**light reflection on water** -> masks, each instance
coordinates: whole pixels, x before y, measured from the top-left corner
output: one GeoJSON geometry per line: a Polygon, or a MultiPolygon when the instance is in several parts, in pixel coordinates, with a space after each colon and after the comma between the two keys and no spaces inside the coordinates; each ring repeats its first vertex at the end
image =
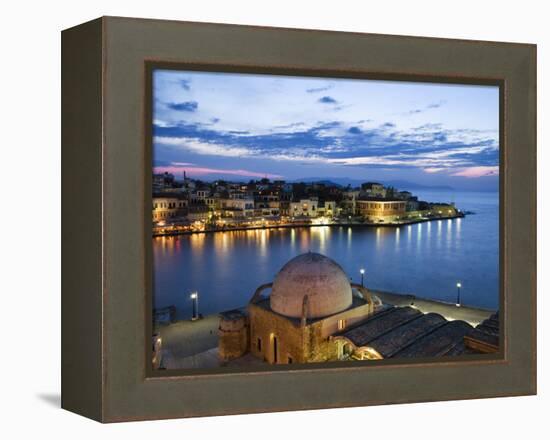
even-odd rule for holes
{"type": "Polygon", "coordinates": [[[400,227],[396,227],[395,230],[395,248],[397,249],[399,248],[400,236],[400,227]]]}
{"type": "Polygon", "coordinates": [[[458,279],[463,285],[461,296],[465,304],[491,308],[498,308],[498,205],[491,198],[475,206],[462,208],[475,210],[476,214],[463,219],[445,220],[398,227],[335,227],[321,226],[309,228],[273,229],[198,234],[175,237],[161,237],[153,239],[155,306],[160,307],[175,304],[180,318],[191,315],[190,291],[199,291],[201,313],[209,314],[245,305],[258,285],[271,281],[279,269],[291,258],[301,253],[311,251],[322,253],[336,260],[354,281],[360,281],[359,268],[366,268],[365,284],[370,288],[406,293],[448,301],[453,301],[458,279]]]}

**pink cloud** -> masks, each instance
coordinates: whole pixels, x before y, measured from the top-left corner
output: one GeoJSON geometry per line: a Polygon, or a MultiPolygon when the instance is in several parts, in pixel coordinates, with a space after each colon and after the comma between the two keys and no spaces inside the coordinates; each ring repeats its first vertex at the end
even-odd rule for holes
{"type": "Polygon", "coordinates": [[[457,172],[450,175],[471,178],[476,178],[490,176],[499,176],[499,166],[475,166],[473,167],[464,168],[457,172]]]}
{"type": "Polygon", "coordinates": [[[192,166],[186,166],[178,163],[171,166],[166,166],[154,167],[154,173],[162,173],[166,172],[178,175],[185,171],[189,177],[205,176],[211,174],[221,174],[248,177],[266,178],[276,179],[284,177],[281,175],[266,173],[262,173],[253,171],[238,169],[222,169],[192,166]]]}
{"type": "Polygon", "coordinates": [[[440,168],[434,167],[432,168],[424,168],[423,171],[430,174],[435,173],[441,172],[446,170],[446,168],[440,168]]]}

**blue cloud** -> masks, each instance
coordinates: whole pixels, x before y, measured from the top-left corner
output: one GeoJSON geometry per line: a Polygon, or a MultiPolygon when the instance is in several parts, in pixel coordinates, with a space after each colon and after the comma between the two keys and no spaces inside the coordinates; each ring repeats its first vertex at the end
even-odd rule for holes
{"type": "Polygon", "coordinates": [[[274,126],[273,128],[277,130],[294,128],[302,126],[306,125],[305,124],[304,122],[294,122],[296,123],[292,123],[283,125],[274,126]]]}
{"type": "Polygon", "coordinates": [[[195,101],[185,101],[187,102],[173,103],[169,103],[168,102],[167,107],[173,110],[179,111],[194,112],[198,109],[198,103],[195,101]]]}
{"type": "Polygon", "coordinates": [[[338,102],[337,100],[329,96],[324,96],[317,101],[324,104],[337,104],[338,102]]]}
{"type": "Polygon", "coordinates": [[[422,108],[418,108],[410,110],[404,114],[406,114],[410,115],[415,114],[422,113],[426,111],[431,109],[435,109],[441,107],[444,103],[445,105],[445,101],[438,101],[440,102],[432,103],[422,108]]]}
{"type": "Polygon", "coordinates": [[[412,130],[416,132],[419,131],[439,130],[442,128],[442,124],[440,123],[429,123],[416,127],[415,126],[412,130]]]}
{"type": "Polygon", "coordinates": [[[277,131],[266,134],[256,134],[246,131],[224,131],[213,129],[212,124],[184,123],[169,127],[156,125],[152,130],[160,149],[164,138],[178,138],[182,140],[180,147],[186,149],[186,141],[197,141],[204,145],[210,144],[225,149],[237,148],[248,152],[247,157],[262,157],[267,159],[279,157],[303,159],[310,157],[316,160],[343,160],[355,158],[375,158],[382,163],[358,165],[373,168],[388,167],[391,162],[391,168],[413,168],[419,166],[419,160],[430,159],[429,166],[452,166],[499,165],[498,141],[490,135],[473,130],[442,130],[439,125],[433,124],[420,131],[399,132],[394,123],[388,122],[377,128],[366,129],[355,126],[347,126],[339,121],[319,121],[315,126],[296,131],[296,126],[281,128],[277,131]],[[459,141],[466,136],[467,140],[459,141]],[[291,127],[295,131],[288,131],[291,127]]]}
{"type": "Polygon", "coordinates": [[[441,132],[435,132],[433,136],[434,141],[441,142],[439,143],[443,143],[447,142],[447,137],[445,133],[441,132]]]}
{"type": "Polygon", "coordinates": [[[322,87],[306,89],[306,92],[309,93],[318,93],[324,91],[326,91],[332,88],[332,86],[324,86],[326,87],[322,87]]]}

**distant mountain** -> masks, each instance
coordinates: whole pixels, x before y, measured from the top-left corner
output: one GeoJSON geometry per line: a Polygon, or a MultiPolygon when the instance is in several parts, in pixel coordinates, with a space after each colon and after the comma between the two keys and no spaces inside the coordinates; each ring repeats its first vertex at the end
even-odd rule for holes
{"type": "Polygon", "coordinates": [[[456,190],[452,187],[447,185],[425,185],[403,180],[395,180],[393,181],[385,181],[381,183],[395,187],[401,190],[416,189],[431,190],[452,191],[456,190]]]}
{"type": "Polygon", "coordinates": [[[347,181],[349,180],[351,183],[351,179],[341,179],[339,179],[347,182],[337,182],[338,178],[333,179],[329,180],[325,178],[306,178],[302,179],[296,179],[288,182],[293,183],[320,183],[324,184],[328,186],[335,186],[339,187],[346,186],[348,185],[347,181]]]}
{"type": "MultiPolygon", "coordinates": [[[[403,180],[394,180],[390,181],[380,180],[375,180],[378,182],[387,186],[392,186],[400,190],[430,190],[453,191],[454,188],[444,185],[435,186],[425,185],[403,180]]],[[[323,183],[327,185],[346,186],[350,185],[353,187],[358,187],[367,180],[334,177],[324,178],[310,177],[312,178],[297,179],[293,180],[294,183],[300,182],[309,183],[323,183]]]]}

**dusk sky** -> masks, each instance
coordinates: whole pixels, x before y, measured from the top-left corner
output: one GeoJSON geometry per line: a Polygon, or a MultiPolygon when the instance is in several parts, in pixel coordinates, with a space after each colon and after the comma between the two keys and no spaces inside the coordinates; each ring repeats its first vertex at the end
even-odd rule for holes
{"type": "Polygon", "coordinates": [[[383,182],[406,181],[423,185],[450,186],[456,189],[498,190],[499,130],[499,96],[498,87],[281,76],[156,70],[154,74],[153,144],[155,172],[169,171],[181,180],[184,169],[189,177],[208,181],[220,178],[236,181],[245,181],[265,177],[290,181],[315,178],[334,180],[379,181],[383,182]]]}

